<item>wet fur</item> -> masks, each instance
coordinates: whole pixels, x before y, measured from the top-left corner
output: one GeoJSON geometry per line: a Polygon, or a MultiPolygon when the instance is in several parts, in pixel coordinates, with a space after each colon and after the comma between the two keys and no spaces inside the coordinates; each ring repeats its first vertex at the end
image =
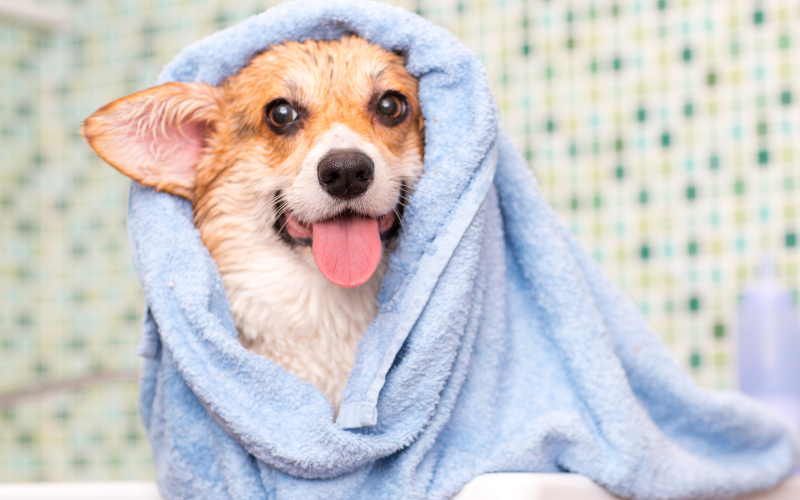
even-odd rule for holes
{"type": "Polygon", "coordinates": [[[403,182],[410,189],[422,173],[423,129],[417,94],[417,81],[406,71],[402,57],[372,45],[355,36],[336,41],[286,42],[255,56],[247,67],[218,87],[195,83],[169,83],[117,100],[99,110],[85,121],[83,133],[94,150],[117,170],[145,184],[192,200],[196,225],[221,274],[242,345],[284,367],[320,389],[337,409],[360,339],[376,312],[376,297],[385,269],[385,261],[366,284],[353,288],[341,288],[326,280],[316,267],[309,247],[284,242],[274,230],[280,207],[289,207],[296,218],[308,224],[333,216],[345,207],[375,217],[394,209],[403,194],[403,182]],[[354,146],[372,157],[376,171],[374,183],[363,196],[346,203],[324,195],[316,180],[316,163],[327,150],[354,146]],[[303,124],[296,134],[277,135],[264,123],[264,105],[276,98],[284,98],[303,111],[303,124]],[[391,127],[381,124],[373,112],[376,99],[387,90],[400,92],[408,98],[411,113],[402,124],[391,127]]]}

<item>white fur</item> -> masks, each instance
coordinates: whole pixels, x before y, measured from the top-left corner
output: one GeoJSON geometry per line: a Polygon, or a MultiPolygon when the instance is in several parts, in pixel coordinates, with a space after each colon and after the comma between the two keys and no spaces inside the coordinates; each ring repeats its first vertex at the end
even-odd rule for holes
{"type": "Polygon", "coordinates": [[[355,288],[345,289],[331,283],[301,255],[293,255],[278,246],[286,243],[277,242],[275,247],[262,249],[250,255],[250,263],[240,272],[223,273],[223,280],[243,346],[282,366],[321,390],[338,409],[349,372],[354,361],[357,344],[376,311],[375,301],[383,273],[380,268],[366,284],[355,288]]]}
{"type": "Polygon", "coordinates": [[[422,174],[422,160],[406,160],[398,165],[391,165],[376,147],[342,124],[335,124],[314,146],[303,161],[299,175],[295,179],[270,177],[267,168],[258,188],[261,206],[256,206],[241,231],[232,232],[216,251],[217,259],[241,341],[244,346],[282,366],[320,389],[338,411],[346,381],[353,364],[358,343],[376,312],[376,300],[388,258],[385,251],[377,271],[366,284],[353,288],[342,288],[330,282],[318,271],[309,247],[291,246],[281,240],[272,227],[276,216],[274,207],[263,207],[281,189],[289,208],[298,219],[310,222],[324,220],[348,208],[374,216],[380,216],[394,209],[400,198],[400,185],[395,178],[416,179],[422,174]],[[323,191],[317,178],[317,163],[331,149],[358,149],[371,157],[375,166],[374,180],[367,193],[353,200],[344,201],[333,198],[323,191]]]}
{"type": "Polygon", "coordinates": [[[283,194],[295,217],[305,222],[315,222],[329,218],[348,208],[363,214],[378,217],[391,211],[398,204],[399,184],[390,180],[395,175],[385,157],[376,146],[365,140],[344,124],[333,124],[331,128],[323,134],[302,162],[301,169],[293,185],[283,194]],[[321,159],[329,152],[337,149],[352,149],[359,150],[371,158],[374,164],[374,179],[367,192],[360,196],[346,201],[335,198],[324,192],[320,186],[318,179],[317,167],[321,159]]]}

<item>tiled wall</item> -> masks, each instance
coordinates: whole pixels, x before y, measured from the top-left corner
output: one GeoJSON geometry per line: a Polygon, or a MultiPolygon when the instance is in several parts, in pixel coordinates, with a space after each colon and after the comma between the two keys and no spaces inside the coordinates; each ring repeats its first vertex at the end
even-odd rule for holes
{"type": "MultiPolygon", "coordinates": [[[[395,1],[450,29],[477,53],[487,67],[506,128],[529,160],[548,199],[609,274],[641,308],[682,363],[708,388],[733,387],[732,319],[743,285],[754,279],[757,260],[764,251],[775,256],[782,281],[797,293],[800,283],[797,241],[800,180],[798,52],[800,41],[800,7],[795,0],[531,0],[395,1]]],[[[125,229],[126,180],[91,154],[77,133],[80,121],[105,102],[152,85],[161,66],[186,44],[276,3],[251,0],[77,0],[51,2],[71,9],[75,17],[66,29],[52,32],[0,18],[0,310],[0,481],[152,478],[149,451],[138,418],[135,375],[142,295],[130,262],[125,229]],[[71,390],[21,395],[20,390],[52,387],[67,380],[71,390]]]]}

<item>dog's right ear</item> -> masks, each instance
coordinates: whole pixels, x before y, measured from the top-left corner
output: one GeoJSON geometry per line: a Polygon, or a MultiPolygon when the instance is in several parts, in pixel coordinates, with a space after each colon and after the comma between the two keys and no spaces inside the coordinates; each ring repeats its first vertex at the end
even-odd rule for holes
{"type": "Polygon", "coordinates": [[[191,200],[194,192],[196,168],[201,156],[205,138],[219,117],[222,99],[221,90],[208,84],[172,82],[148,89],[114,101],[99,109],[84,121],[81,133],[95,152],[103,159],[122,173],[144,184],[191,200]]]}

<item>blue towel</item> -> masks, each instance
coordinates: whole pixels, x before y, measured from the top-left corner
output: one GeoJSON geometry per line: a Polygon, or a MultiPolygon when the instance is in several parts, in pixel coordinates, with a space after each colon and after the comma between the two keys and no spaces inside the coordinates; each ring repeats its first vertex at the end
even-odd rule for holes
{"type": "Polygon", "coordinates": [[[732,393],[711,393],[699,388],[672,358],[631,302],[606,278],[544,201],[526,164],[500,127],[484,69],[475,57],[448,32],[404,10],[383,4],[356,0],[300,1],[283,4],[189,46],[166,67],[159,81],[201,81],[216,85],[244,66],[252,55],[283,40],[336,39],[350,32],[406,56],[408,70],[417,77],[426,131],[425,172],[404,216],[403,228],[379,296],[379,311],[360,344],[337,422],[325,395],[286,370],[241,347],[218,271],[192,222],[192,210],[188,201],[133,184],[129,209],[129,227],[135,263],[146,294],[147,308],[140,354],[145,358],[141,392],[142,415],[152,447],[160,490],[165,499],[446,499],[479,474],[494,472],[567,472],[583,474],[619,495],[641,499],[724,498],[772,486],[789,474],[798,459],[797,440],[784,425],[747,398],[732,393]]]}

